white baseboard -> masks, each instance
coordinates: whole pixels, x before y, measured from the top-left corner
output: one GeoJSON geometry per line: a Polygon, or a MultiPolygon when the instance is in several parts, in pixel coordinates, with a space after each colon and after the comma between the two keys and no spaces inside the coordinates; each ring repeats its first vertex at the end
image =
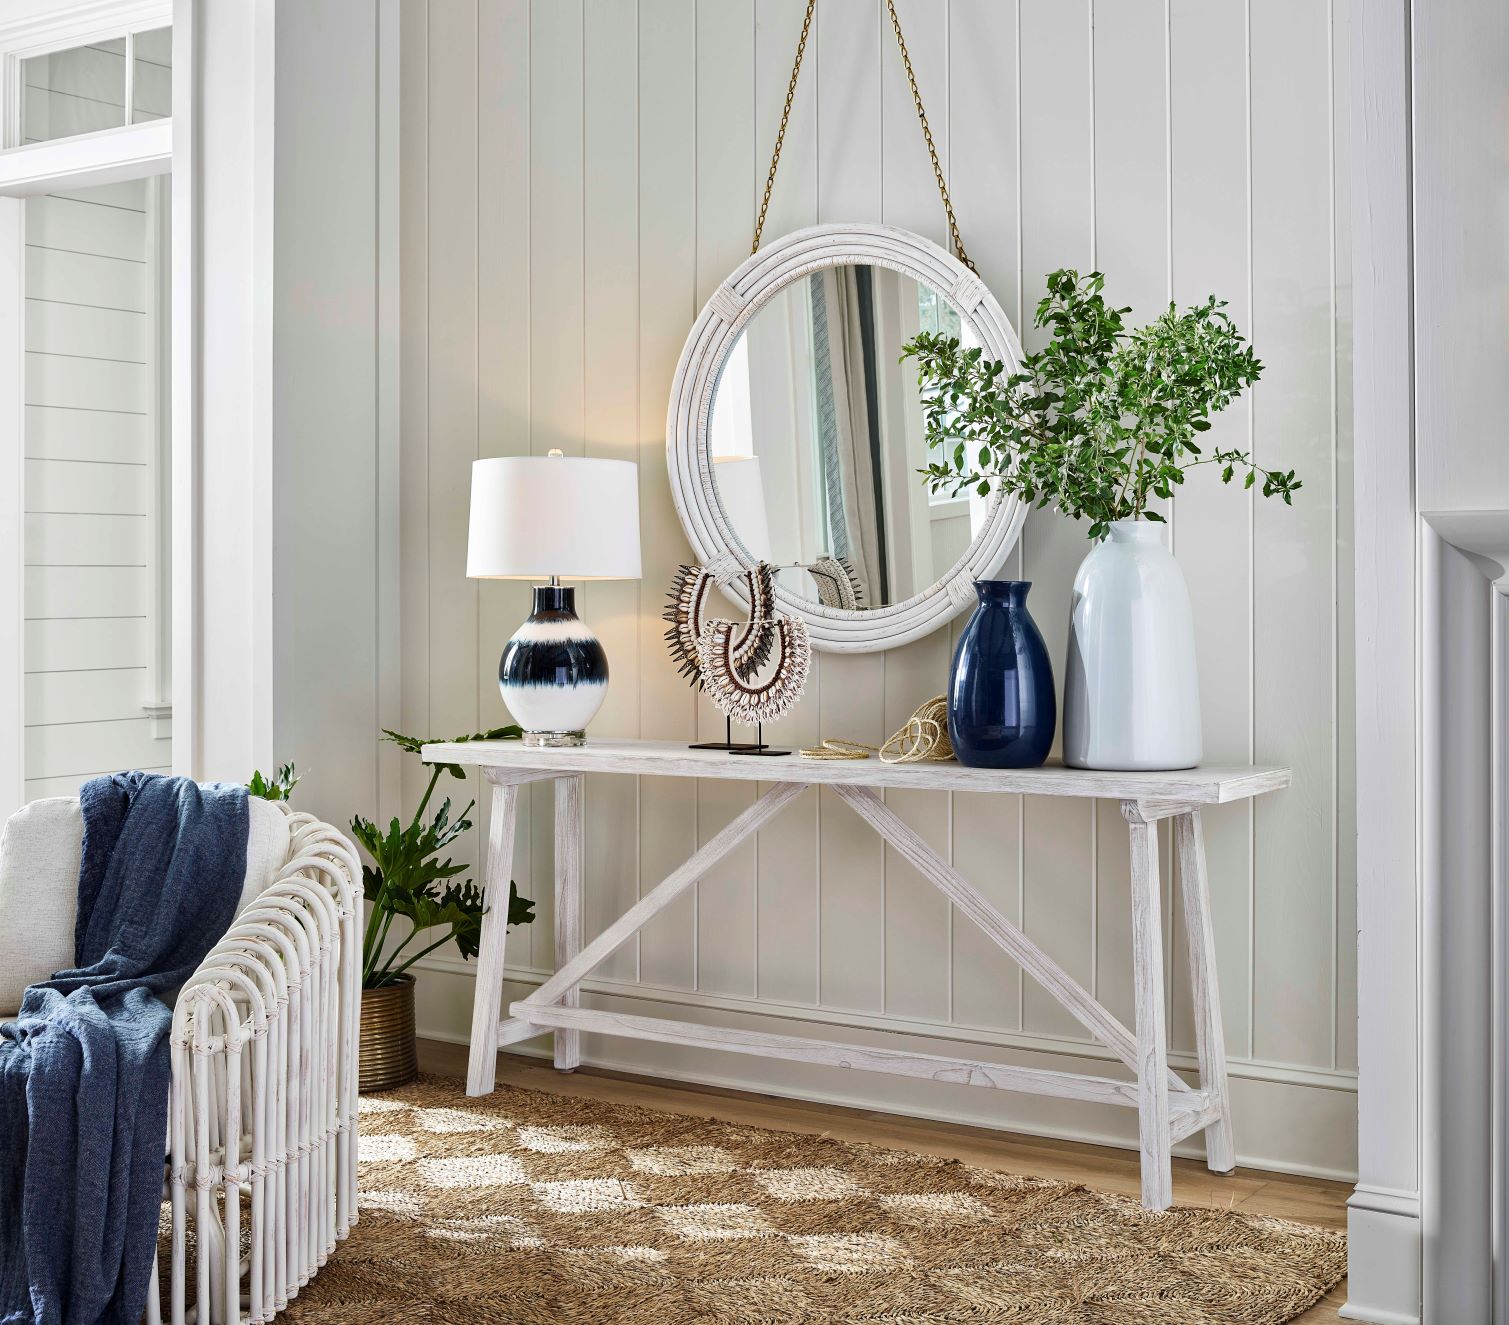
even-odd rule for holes
{"type": "Polygon", "coordinates": [[[1349,1273],[1347,1302],[1340,1310],[1341,1318],[1379,1325],[1422,1325],[1422,1229],[1419,1193],[1359,1184],[1349,1201],[1348,1234],[1349,1273]]]}
{"type": "MultiPolygon", "coordinates": [[[[583,1037],[584,1062],[611,1069],[849,1107],[1136,1150],[1136,1120],[1130,1110],[772,1060],[748,1060],[706,1050],[588,1035],[583,1037]]],[[[973,1054],[1019,1065],[1104,1073],[1107,1054],[1097,1046],[1064,1039],[951,1027],[647,987],[620,982],[588,981],[583,988],[589,1006],[791,1034],[791,1021],[842,1027],[845,1040],[882,1044],[897,1031],[915,1037],[914,1048],[931,1053],[958,1053],[965,1042],[973,1054]]],[[[1238,1162],[1246,1167],[1347,1181],[1355,1180],[1355,1077],[1345,1074],[1250,1063],[1233,1064],[1231,1085],[1238,1162]]],[[[431,964],[417,990],[419,1034],[444,1042],[467,1043],[472,999],[472,967],[453,961],[431,964]]],[[[523,997],[546,973],[510,968],[506,998],[523,997]]],[[[1175,1154],[1202,1158],[1204,1142],[1194,1138],[1175,1147],[1175,1154]]],[[[549,1036],[541,1036],[534,1051],[544,1055],[549,1036]]],[[[530,1041],[509,1051],[531,1053],[530,1041]]],[[[1173,1057],[1175,1068],[1192,1067],[1173,1057]]]]}

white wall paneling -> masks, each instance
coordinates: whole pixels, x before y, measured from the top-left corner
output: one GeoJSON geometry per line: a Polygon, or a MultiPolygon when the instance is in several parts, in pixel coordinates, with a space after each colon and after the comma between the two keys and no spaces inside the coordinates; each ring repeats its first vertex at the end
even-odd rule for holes
{"type": "Polygon", "coordinates": [[[397,549],[391,506],[396,483],[392,422],[383,415],[384,341],[384,233],[379,220],[379,190],[390,188],[382,136],[397,91],[383,86],[384,28],[396,6],[349,2],[326,6],[280,3],[277,8],[272,258],[271,467],[272,542],[255,557],[271,569],[273,686],[270,760],[295,762],[306,778],[300,789],[304,808],[333,822],[346,823],[353,812],[382,815],[380,727],[393,725],[383,699],[397,666],[390,615],[398,587],[381,549],[397,549]]]}
{"type": "MultiPolygon", "coordinates": [[[[1306,482],[1291,511],[1197,477],[1171,503],[1174,542],[1196,600],[1208,758],[1294,764],[1297,784],[1267,808],[1212,811],[1206,827],[1240,1159],[1345,1175],[1355,1166],[1351,835],[1349,573],[1337,550],[1350,531],[1348,404],[1340,380],[1350,341],[1344,149],[1332,6],[1170,3],[1021,5],[1005,0],[910,0],[899,8],[968,249],[1030,350],[1043,342],[1027,323],[1053,266],[1105,267],[1111,296],[1144,316],[1213,291],[1228,299],[1268,367],[1260,387],[1218,423],[1221,441],[1252,442],[1264,463],[1296,466],[1306,482]]],[[[562,450],[638,459],[645,580],[583,587],[580,608],[606,642],[613,674],[600,734],[693,740],[722,726],[676,675],[661,640],[664,587],[688,550],[665,483],[665,403],[680,346],[703,301],[746,252],[804,5],[798,0],[411,1],[402,8],[402,725],[439,738],[505,719],[494,680],[499,650],[528,605],[525,587],[466,581],[463,562],[468,465],[478,455],[562,450]]],[[[976,1043],[1020,1062],[1096,1056],[1070,1018],[1018,979],[1000,980],[989,944],[826,790],[743,844],[598,972],[598,1006],[661,1001],[776,1031],[794,1019],[895,1028],[940,1044],[976,1043]]],[[[1112,1008],[1131,1013],[1129,868],[1116,809],[891,789],[886,802],[1112,1008]]],[[[947,242],[944,221],[883,6],[820,5],[766,228],[771,236],[814,222],[880,221],[947,242]]],[[[585,935],[752,803],[758,784],[588,778],[585,935]]],[[[743,1066],[687,1048],[607,1043],[585,1035],[586,1057],[617,1066],[1132,1143],[1126,1120],[1088,1105],[982,1102],[930,1083],[834,1081],[814,1066],[743,1066]]],[[[838,735],[875,743],[944,686],[956,627],[884,655],[819,655],[807,697],[773,735],[787,745],[838,735]]],[[[1058,662],[1083,534],[1055,515],[1034,512],[1005,573],[1035,581],[1029,602],[1058,662]]],[[[523,788],[515,875],[541,906],[533,935],[510,943],[513,999],[552,967],[550,797],[523,788]]],[[[464,1036],[471,999],[464,966],[439,959],[421,984],[421,1029],[464,1036]]],[[[1195,1061],[1188,975],[1168,961],[1172,1044],[1181,1066],[1195,1061]]],[[[1183,924],[1168,834],[1161,836],[1169,918],[1183,924]]]]}

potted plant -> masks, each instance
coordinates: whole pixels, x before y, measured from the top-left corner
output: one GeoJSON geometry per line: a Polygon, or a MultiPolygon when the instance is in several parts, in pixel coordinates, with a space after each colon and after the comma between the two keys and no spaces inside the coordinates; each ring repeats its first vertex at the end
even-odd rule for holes
{"type": "MultiPolygon", "coordinates": [[[[414,1013],[414,980],[408,971],[424,956],[451,941],[466,960],[477,956],[485,907],[481,890],[470,880],[456,881],[467,867],[440,854],[471,827],[472,801],[452,820],[450,797],[445,798],[431,818],[425,818],[439,779],[445,772],[464,781],[465,771],[460,765],[436,764],[412,820],[404,825],[394,816],[386,830],[358,815],[351,820],[351,833],[374,862],[363,867],[363,892],[370,907],[363,942],[363,989],[359,1078],[362,1091],[385,1090],[412,1081],[417,1074],[414,1013]]],[[[531,923],[534,903],[521,896],[510,881],[507,924],[531,923]]],[[[382,738],[417,756],[425,741],[384,729],[382,738]]],[[[521,728],[507,726],[453,740],[519,739],[521,728]]]]}
{"type": "MultiPolygon", "coordinates": [[[[430,819],[425,817],[440,778],[444,772],[464,781],[465,771],[460,765],[434,764],[427,787],[408,825],[393,817],[386,831],[358,815],[351,820],[351,832],[373,862],[363,866],[363,896],[370,906],[363,939],[359,1082],[362,1092],[390,1089],[413,1080],[417,1074],[414,1008],[414,980],[409,971],[420,958],[452,941],[465,959],[477,956],[485,905],[481,892],[471,880],[455,881],[467,868],[439,855],[471,827],[472,801],[452,820],[450,799],[446,797],[430,819]]],[[[292,764],[284,764],[271,779],[256,771],[247,786],[249,793],[271,801],[287,801],[300,778],[292,764]]],[[[508,925],[531,923],[534,903],[520,896],[510,881],[508,925]]],[[[518,726],[506,726],[454,740],[518,739],[522,732],[518,726]]],[[[383,738],[416,755],[425,741],[384,729],[383,738]]]]}
{"type": "Polygon", "coordinates": [[[1129,331],[1123,320],[1129,309],[1110,307],[1103,297],[1104,276],[1065,269],[1051,273],[1034,321],[1052,337],[1015,372],[949,336],[923,332],[903,349],[917,360],[930,462],[922,472],[933,491],[986,495],[998,489],[1040,508],[1050,505],[1084,521],[1093,544],[1075,579],[1064,690],[1063,756],[1071,766],[1104,769],[1169,769],[1194,766],[1202,755],[1192,615],[1183,574],[1162,541],[1155,501],[1169,498],[1195,466],[1215,465],[1226,484],[1236,479],[1289,503],[1301,484],[1293,472],[1268,470],[1239,448],[1201,449],[1211,418],[1259,378],[1263,367],[1215,296],[1180,313],[1173,307],[1143,327],[1129,331]]]}

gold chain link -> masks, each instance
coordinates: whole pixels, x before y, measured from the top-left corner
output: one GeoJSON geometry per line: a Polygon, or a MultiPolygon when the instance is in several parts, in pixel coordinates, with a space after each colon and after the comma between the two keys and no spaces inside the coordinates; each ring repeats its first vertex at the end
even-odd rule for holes
{"type": "Polygon", "coordinates": [[[886,0],[889,14],[931,162],[936,181],[945,210],[954,250],[961,263],[971,271],[976,271],[975,265],[966,253],[926,115],[918,86],[902,31],[894,0],[886,0]]]}
{"type": "MultiPolygon", "coordinates": [[[[954,250],[961,263],[973,272],[977,270],[965,251],[954,211],[901,28],[894,0],[886,0],[888,11],[946,215],[954,250]]],[[[767,178],[754,232],[751,254],[758,251],[776,176],[782,148],[817,1],[808,0],[767,178]]]]}
{"type": "Polygon", "coordinates": [[[775,180],[785,134],[798,82],[801,67],[815,10],[816,0],[808,0],[806,10],[786,95],[777,136],[754,232],[751,255],[758,251],[775,180]]]}

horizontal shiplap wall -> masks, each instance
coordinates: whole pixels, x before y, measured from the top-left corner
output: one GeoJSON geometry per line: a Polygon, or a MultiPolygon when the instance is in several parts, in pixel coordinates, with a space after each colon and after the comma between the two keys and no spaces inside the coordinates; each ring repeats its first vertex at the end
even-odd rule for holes
{"type": "MultiPolygon", "coordinates": [[[[1248,1162],[1340,1174],[1354,1168],[1355,1094],[1350,686],[1346,235],[1336,182],[1344,176],[1341,14],[1322,2],[905,0],[899,9],[970,253],[1032,348],[1042,340],[1026,323],[1052,267],[1105,268],[1111,295],[1141,317],[1218,292],[1268,365],[1261,387],[1220,419],[1212,439],[1254,446],[1264,465],[1298,468],[1306,483],[1290,511],[1196,475],[1168,514],[1196,604],[1208,758],[1291,763],[1296,786],[1265,805],[1213,810],[1207,824],[1228,1041],[1235,1055],[1238,1149],[1248,1162]]],[[[804,7],[802,0],[410,0],[403,8],[403,723],[422,734],[450,736],[507,719],[494,685],[498,651],[527,608],[527,587],[463,578],[469,462],[482,455],[563,451],[639,461],[645,580],[578,591],[614,669],[598,733],[688,740],[713,735],[719,718],[678,679],[661,640],[660,604],[675,564],[689,556],[664,475],[664,405],[677,354],[701,304],[746,250],[804,7]]],[[[1034,1062],[1095,1058],[1078,1027],[826,792],[802,799],[603,966],[600,998],[704,1007],[703,1016],[893,1029],[1034,1062]]],[[[1127,1019],[1132,1010],[1125,832],[1116,806],[905,792],[888,799],[1073,973],[1127,1019]]],[[[821,5],[791,118],[767,234],[822,221],[886,221],[946,242],[946,228],[883,5],[821,5]]],[[[588,787],[589,930],[595,931],[749,803],[758,785],[593,778],[588,787]]],[[[635,1045],[588,1041],[599,1062],[1039,1130],[1130,1141],[1131,1118],[1073,1105],[635,1045]]],[[[955,628],[884,655],[820,657],[806,699],[774,734],[784,744],[837,735],[875,743],[944,685],[955,628]]],[[[1057,654],[1084,535],[1054,514],[1033,514],[1007,571],[1035,582],[1030,605],[1057,654]]],[[[510,966],[523,987],[551,966],[550,798],[536,787],[518,849],[517,878],[539,903],[537,923],[510,941],[510,966]]],[[[421,1025],[431,1034],[464,1036],[470,1012],[468,967],[441,959],[421,982],[421,1025]]],[[[1193,1039],[1185,968],[1170,947],[1174,1046],[1187,1064],[1193,1039]]]]}
{"type": "Polygon", "coordinates": [[[151,647],[149,518],[151,352],[148,184],[138,181],[28,198],[26,204],[24,554],[24,796],[72,795],[87,776],[129,767],[165,772],[172,759],[169,736],[156,734],[143,706],[152,698],[148,672],[151,647]]]}

